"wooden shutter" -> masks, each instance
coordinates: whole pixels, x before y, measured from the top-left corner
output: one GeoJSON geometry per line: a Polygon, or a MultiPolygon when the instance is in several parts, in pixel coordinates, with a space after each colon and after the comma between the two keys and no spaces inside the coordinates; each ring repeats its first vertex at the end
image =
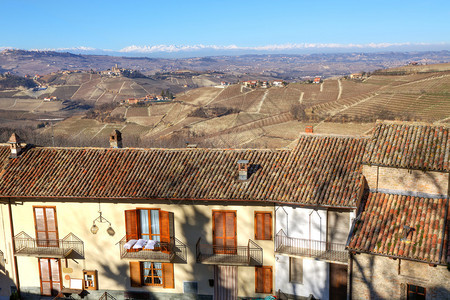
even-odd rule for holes
{"type": "Polygon", "coordinates": [[[126,239],[127,241],[133,239],[138,239],[138,217],[137,210],[126,210],[125,213],[126,233],[126,239]]]}
{"type": "Polygon", "coordinates": [[[52,290],[52,295],[57,295],[60,291],[62,289],[62,285],[60,269],[60,261],[56,259],[49,259],[50,263],[51,272],[52,290]]]}
{"type": "Polygon", "coordinates": [[[51,287],[50,268],[48,259],[39,259],[40,280],[41,288],[41,295],[46,295],[50,296],[51,294],[51,287]]]}
{"type": "Polygon", "coordinates": [[[174,288],[174,268],[172,263],[162,263],[163,284],[163,287],[166,288],[174,288]]]}
{"type": "Polygon", "coordinates": [[[236,252],[237,241],[236,236],[237,235],[236,228],[236,211],[213,211],[213,237],[214,253],[222,253],[232,254],[236,252]]]}
{"type": "Polygon", "coordinates": [[[262,231],[263,233],[263,214],[259,213],[255,213],[255,239],[257,240],[261,240],[263,236],[262,231]]]}
{"type": "Polygon", "coordinates": [[[38,259],[40,275],[41,294],[44,295],[51,296],[51,295],[55,296],[58,294],[62,287],[60,268],[60,262],[56,259],[50,258],[52,259],[46,258],[38,259]]]}
{"type": "Polygon", "coordinates": [[[129,263],[130,267],[130,282],[132,287],[138,287],[142,286],[141,266],[140,262],[131,262],[129,263]]]}
{"type": "Polygon", "coordinates": [[[267,293],[272,294],[272,277],[273,279],[272,271],[272,267],[265,267],[263,268],[264,272],[264,293],[267,293]]]}
{"type": "Polygon", "coordinates": [[[271,213],[264,213],[264,239],[267,240],[271,240],[272,238],[272,217],[271,213]]]}
{"type": "Polygon", "coordinates": [[[57,228],[56,211],[54,207],[34,207],[34,214],[36,234],[37,244],[38,247],[58,247],[58,235],[57,228]]]}
{"type": "Polygon", "coordinates": [[[255,212],[255,239],[262,240],[271,240],[272,238],[272,214],[269,212],[255,212]]]}
{"type": "Polygon", "coordinates": [[[161,243],[162,243],[161,247],[161,251],[167,253],[171,252],[170,251],[170,217],[170,213],[167,211],[160,210],[162,211],[159,211],[159,218],[161,226],[160,225],[161,243]],[[166,243],[168,244],[163,244],[166,243]]]}
{"type": "Polygon", "coordinates": [[[236,234],[236,213],[234,212],[226,212],[225,219],[225,231],[226,229],[225,239],[226,239],[225,243],[228,249],[229,248],[236,248],[237,244],[236,234]]]}
{"type": "Polygon", "coordinates": [[[216,250],[220,252],[221,251],[223,251],[224,243],[224,233],[225,229],[223,225],[224,222],[223,217],[224,219],[224,215],[222,212],[216,211],[214,212],[213,213],[213,246],[214,244],[216,250]]]}
{"type": "Polygon", "coordinates": [[[272,272],[272,267],[268,266],[264,266],[260,267],[255,267],[255,292],[260,293],[264,293],[271,294],[273,289],[272,282],[273,275],[272,272]]]}

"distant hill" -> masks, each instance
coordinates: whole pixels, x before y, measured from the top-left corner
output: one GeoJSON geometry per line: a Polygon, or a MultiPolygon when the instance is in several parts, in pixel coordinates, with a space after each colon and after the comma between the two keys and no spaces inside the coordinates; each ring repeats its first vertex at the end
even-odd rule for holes
{"type": "Polygon", "coordinates": [[[68,53],[45,51],[3,50],[0,54],[0,70],[7,71],[17,75],[24,75],[47,74],[61,70],[106,70],[117,64],[123,68],[138,70],[148,75],[160,72],[168,72],[180,70],[186,70],[202,71],[213,70],[233,75],[245,77],[249,75],[264,75],[294,81],[306,76],[322,76],[326,77],[347,75],[351,73],[363,71],[369,72],[375,70],[402,66],[409,62],[419,62],[423,64],[430,64],[450,62],[450,51],[422,52],[396,52],[374,53],[351,53],[292,55],[277,54],[273,55],[251,55],[229,56],[196,57],[192,58],[174,59],[137,57],[123,57],[100,55],[79,55],[68,53]]]}
{"type": "MultiPolygon", "coordinates": [[[[107,146],[109,133],[114,129],[122,131],[125,146],[156,147],[183,147],[187,141],[201,146],[242,148],[249,147],[266,148],[289,147],[307,125],[313,125],[315,133],[352,134],[363,134],[369,131],[377,119],[404,120],[450,124],[450,63],[424,66],[409,66],[402,69],[393,69],[356,79],[344,77],[326,79],[319,83],[298,82],[289,84],[285,87],[249,88],[241,84],[234,84],[227,86],[209,86],[178,91],[174,101],[141,105],[109,105],[124,97],[146,95],[153,79],[106,78],[95,74],[77,73],[47,79],[60,85],[49,86],[49,94],[70,99],[63,102],[46,102],[41,99],[20,98],[15,94],[8,98],[6,93],[0,97],[0,113],[6,118],[13,118],[20,124],[50,116],[61,116],[66,120],[55,123],[53,130],[48,124],[36,130],[34,134],[53,134],[65,145],[90,145],[107,146]],[[82,103],[87,103],[92,107],[97,106],[97,112],[84,116],[82,103]],[[394,75],[400,71],[402,75],[394,75]]],[[[163,74],[156,85],[177,81],[163,74]]],[[[200,75],[209,82],[221,79],[210,75],[200,75]]]]}

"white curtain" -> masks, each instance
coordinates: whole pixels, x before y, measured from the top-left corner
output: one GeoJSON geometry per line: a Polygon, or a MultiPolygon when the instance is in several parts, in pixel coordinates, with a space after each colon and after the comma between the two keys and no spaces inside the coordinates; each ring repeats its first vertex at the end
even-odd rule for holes
{"type": "Polygon", "coordinates": [[[157,234],[159,235],[152,238],[154,240],[160,241],[160,236],[159,238],[160,231],[159,212],[159,210],[151,210],[151,231],[152,235],[157,234]]]}
{"type": "Polygon", "coordinates": [[[140,216],[141,234],[141,238],[144,239],[149,239],[149,228],[148,219],[149,221],[148,214],[148,210],[140,210],[140,216]]]}

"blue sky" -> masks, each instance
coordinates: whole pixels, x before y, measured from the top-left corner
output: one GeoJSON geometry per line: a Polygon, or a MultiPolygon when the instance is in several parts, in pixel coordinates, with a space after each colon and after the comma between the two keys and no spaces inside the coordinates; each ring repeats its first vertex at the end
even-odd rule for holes
{"type": "Polygon", "coordinates": [[[0,47],[10,47],[24,49],[53,49],[78,48],[82,50],[108,49],[117,52],[129,53],[187,52],[204,48],[213,52],[217,50],[270,51],[281,52],[285,49],[334,49],[355,47],[382,49],[392,45],[406,45],[412,49],[416,44],[437,45],[450,50],[450,1],[403,0],[343,1],[305,1],[301,0],[269,1],[182,1],[130,0],[126,1],[82,0],[34,1],[26,0],[0,0],[0,47]]]}

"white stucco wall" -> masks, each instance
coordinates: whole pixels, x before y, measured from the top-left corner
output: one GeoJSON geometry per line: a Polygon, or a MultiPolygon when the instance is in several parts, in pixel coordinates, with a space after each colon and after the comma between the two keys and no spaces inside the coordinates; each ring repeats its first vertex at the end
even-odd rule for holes
{"type": "MultiPolygon", "coordinates": [[[[328,299],[329,290],[328,289],[328,263],[321,261],[307,258],[303,258],[303,283],[299,284],[289,282],[289,256],[285,255],[276,255],[275,266],[276,273],[275,276],[275,290],[280,290],[285,293],[308,297],[311,294],[320,299],[328,299]]],[[[280,206],[276,208],[276,233],[281,229],[290,237],[322,241],[326,241],[326,219],[327,215],[326,210],[316,210],[296,207],[280,206]]]]}
{"type": "MultiPolygon", "coordinates": [[[[303,284],[289,282],[289,255],[276,254],[275,265],[275,289],[290,294],[307,297],[311,294],[320,299],[329,299],[329,263],[311,258],[303,257],[303,284]]],[[[278,233],[281,229],[290,237],[322,241],[326,241],[327,237],[327,210],[323,209],[313,210],[315,209],[284,206],[279,206],[275,208],[276,221],[275,219],[275,233],[278,233]]],[[[348,215],[350,219],[349,224],[349,232],[355,215],[355,211],[350,211],[348,215]]]]}
{"type": "Polygon", "coordinates": [[[316,210],[304,208],[284,206],[278,206],[276,209],[276,227],[275,232],[277,233],[281,228],[288,236],[297,238],[317,240],[322,241],[326,241],[326,219],[327,215],[326,210],[316,210]]]}
{"type": "Polygon", "coordinates": [[[328,263],[321,261],[307,258],[303,258],[303,284],[289,282],[289,256],[283,255],[276,255],[275,261],[276,269],[275,282],[276,292],[280,289],[283,293],[307,297],[311,294],[315,297],[324,300],[329,299],[329,272],[328,263]]]}

